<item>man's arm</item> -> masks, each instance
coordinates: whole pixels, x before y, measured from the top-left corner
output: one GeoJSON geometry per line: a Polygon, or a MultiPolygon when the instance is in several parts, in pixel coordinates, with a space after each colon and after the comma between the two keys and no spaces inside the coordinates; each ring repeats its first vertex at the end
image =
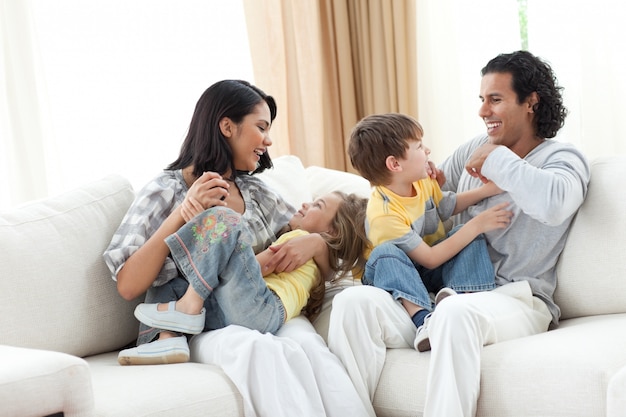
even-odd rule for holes
{"type": "Polygon", "coordinates": [[[508,192],[515,204],[519,206],[525,214],[547,225],[559,225],[577,211],[585,197],[590,176],[590,169],[584,156],[572,146],[558,146],[554,143],[555,150],[545,154],[543,164],[539,167],[533,166],[504,146],[500,146],[489,153],[485,160],[481,170],[482,175],[495,183],[503,190],[508,192]]]}

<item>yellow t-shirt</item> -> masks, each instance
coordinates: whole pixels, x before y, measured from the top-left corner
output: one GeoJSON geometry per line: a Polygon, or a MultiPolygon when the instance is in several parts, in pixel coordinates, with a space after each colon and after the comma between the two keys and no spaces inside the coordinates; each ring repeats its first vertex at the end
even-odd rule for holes
{"type": "Polygon", "coordinates": [[[417,194],[412,197],[399,196],[384,186],[375,187],[368,203],[366,226],[367,234],[373,246],[390,241],[406,252],[410,252],[423,241],[432,246],[436,242],[445,237],[445,229],[442,221],[447,220],[453,213],[456,203],[456,194],[449,192],[442,192],[436,180],[430,179],[423,179],[412,184],[417,194]]]}
{"type": "MultiPolygon", "coordinates": [[[[282,302],[284,306],[286,315],[286,320],[292,319],[300,314],[303,307],[307,304],[312,287],[317,280],[319,269],[313,259],[311,259],[297,269],[291,272],[272,273],[264,277],[268,287],[275,292],[282,302]]],[[[294,230],[280,236],[275,243],[280,244],[298,236],[308,235],[308,232],[301,230],[294,230]]]]}

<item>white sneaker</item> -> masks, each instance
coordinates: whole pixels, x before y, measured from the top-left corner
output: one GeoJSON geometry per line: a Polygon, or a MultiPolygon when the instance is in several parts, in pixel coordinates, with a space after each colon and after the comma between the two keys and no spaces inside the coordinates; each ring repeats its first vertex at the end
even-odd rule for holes
{"type": "Polygon", "coordinates": [[[428,331],[428,323],[431,317],[431,312],[425,318],[423,324],[417,330],[416,336],[414,341],[414,345],[415,349],[421,352],[429,351],[431,348],[429,340],[428,331]]]}
{"type": "Polygon", "coordinates": [[[435,305],[437,305],[444,299],[449,296],[453,295],[457,295],[457,292],[450,288],[446,287],[445,287],[438,291],[438,292],[435,297],[435,305]]]}
{"type": "Polygon", "coordinates": [[[118,363],[121,365],[143,365],[162,364],[181,363],[189,361],[190,353],[186,336],[180,336],[155,341],[120,351],[118,355],[118,363]]]}

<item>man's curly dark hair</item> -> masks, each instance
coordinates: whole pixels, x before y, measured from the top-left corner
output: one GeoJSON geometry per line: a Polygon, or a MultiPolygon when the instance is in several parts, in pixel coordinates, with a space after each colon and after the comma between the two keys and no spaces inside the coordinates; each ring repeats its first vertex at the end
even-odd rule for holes
{"type": "Polygon", "coordinates": [[[558,131],[564,124],[568,111],[564,105],[561,92],[563,88],[558,85],[557,79],[550,65],[527,51],[517,51],[509,54],[501,54],[491,60],[481,71],[482,76],[491,73],[510,73],[512,77],[512,88],[516,93],[518,103],[522,103],[531,93],[536,92],[539,97],[539,101],[534,108],[535,116],[534,121],[535,132],[538,137],[546,139],[555,137],[558,131]]]}

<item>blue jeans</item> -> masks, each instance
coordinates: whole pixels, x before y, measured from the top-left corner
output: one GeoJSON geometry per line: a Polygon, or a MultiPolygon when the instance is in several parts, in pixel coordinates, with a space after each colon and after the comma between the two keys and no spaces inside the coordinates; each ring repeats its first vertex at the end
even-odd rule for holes
{"type": "MultiPolygon", "coordinates": [[[[171,255],[184,278],[177,278],[159,287],[151,287],[146,296],[146,303],[162,303],[180,299],[189,285],[205,300],[204,305],[206,312],[205,331],[222,328],[231,324],[235,324],[264,332],[276,333],[285,321],[285,311],[281,300],[267,286],[250,243],[249,233],[239,214],[229,209],[221,207],[213,207],[198,215],[175,233],[169,236],[165,240],[171,251],[171,255]]],[[[160,332],[142,325],[138,344],[149,342],[160,332]]]]}
{"type": "MultiPolygon", "coordinates": [[[[367,262],[362,280],[363,284],[376,286],[391,293],[395,300],[402,298],[426,309],[432,310],[429,292],[435,293],[443,287],[449,287],[458,292],[473,292],[495,289],[495,272],[489,256],[485,240],[482,234],[473,241],[454,257],[437,268],[433,269],[428,269],[412,261],[406,253],[391,243],[385,243],[374,248],[367,262]]],[[[448,237],[461,227],[458,226],[448,233],[448,237]]]]}

